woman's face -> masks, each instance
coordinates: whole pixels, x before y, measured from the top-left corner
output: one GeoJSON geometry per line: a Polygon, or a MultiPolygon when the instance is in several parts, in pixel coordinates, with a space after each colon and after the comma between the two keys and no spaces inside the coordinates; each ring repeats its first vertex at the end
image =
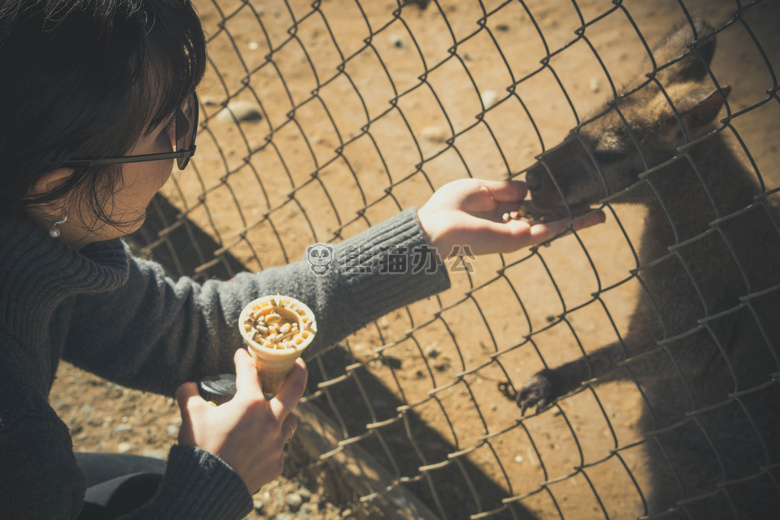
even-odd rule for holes
{"type": "MultiPolygon", "coordinates": [[[[122,223],[117,225],[108,224],[98,218],[91,206],[85,205],[80,197],[66,197],[60,204],[61,208],[43,218],[37,218],[42,226],[47,228],[67,211],[68,220],[58,228],[62,231],[59,238],[75,249],[80,249],[89,243],[121,237],[137,230],[144,222],[147,207],[158,190],[164,185],[171,175],[175,159],[164,160],[121,164],[122,173],[113,194],[108,196],[104,203],[105,213],[115,222],[122,223]]],[[[141,138],[127,155],[137,155],[172,152],[175,139],[174,129],[169,118],[141,138]]]]}
{"type": "MultiPolygon", "coordinates": [[[[102,240],[117,237],[134,232],[143,224],[148,206],[152,198],[167,181],[171,175],[175,159],[123,164],[121,179],[108,206],[113,209],[109,214],[114,221],[124,223],[118,228],[106,225],[102,230],[95,229],[96,234],[102,235],[102,240]]],[[[128,155],[139,155],[172,152],[175,133],[169,118],[138,141],[128,155]]]]}

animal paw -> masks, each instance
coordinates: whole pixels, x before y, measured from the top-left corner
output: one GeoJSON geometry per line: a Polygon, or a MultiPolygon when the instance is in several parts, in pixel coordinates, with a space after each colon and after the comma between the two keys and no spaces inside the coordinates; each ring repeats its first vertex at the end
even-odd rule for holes
{"type": "Polygon", "coordinates": [[[535,407],[538,411],[549,405],[556,397],[552,380],[552,372],[549,370],[543,370],[526,382],[517,394],[516,399],[517,406],[521,408],[521,413],[523,416],[528,408],[535,407]]]}

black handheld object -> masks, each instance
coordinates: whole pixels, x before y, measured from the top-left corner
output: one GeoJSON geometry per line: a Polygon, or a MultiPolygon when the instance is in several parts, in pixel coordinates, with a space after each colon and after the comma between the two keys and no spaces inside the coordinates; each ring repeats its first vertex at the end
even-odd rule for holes
{"type": "Polygon", "coordinates": [[[198,384],[199,395],[204,399],[218,405],[222,404],[232,399],[236,392],[236,378],[235,374],[219,374],[219,375],[207,377],[201,380],[198,384]]]}

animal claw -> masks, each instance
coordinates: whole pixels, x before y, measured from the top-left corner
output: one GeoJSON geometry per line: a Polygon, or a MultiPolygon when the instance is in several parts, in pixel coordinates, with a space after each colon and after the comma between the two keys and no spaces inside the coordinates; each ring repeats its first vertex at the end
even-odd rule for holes
{"type": "Polygon", "coordinates": [[[521,414],[524,416],[526,410],[532,407],[536,407],[537,412],[545,408],[551,403],[555,396],[551,380],[549,371],[545,370],[536,374],[533,378],[526,382],[517,394],[516,401],[517,405],[521,408],[521,414]]]}

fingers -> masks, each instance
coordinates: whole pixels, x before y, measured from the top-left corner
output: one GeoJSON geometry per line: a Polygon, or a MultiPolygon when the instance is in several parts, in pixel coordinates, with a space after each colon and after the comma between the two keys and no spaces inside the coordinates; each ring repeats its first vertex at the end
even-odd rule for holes
{"type": "Polygon", "coordinates": [[[192,407],[207,403],[199,394],[197,384],[193,382],[188,382],[179,386],[175,393],[175,397],[179,406],[183,414],[192,407]]]}
{"type": "Polygon", "coordinates": [[[495,201],[500,202],[516,202],[524,200],[528,190],[525,182],[519,181],[484,181],[480,181],[489,191],[495,201]]]}
{"type": "Polygon", "coordinates": [[[573,222],[568,219],[562,219],[547,223],[535,225],[531,228],[531,232],[534,242],[541,242],[552,238],[570,230],[578,231],[591,226],[605,222],[606,216],[603,211],[597,211],[573,222]]]}
{"type": "Polygon", "coordinates": [[[520,181],[498,181],[478,180],[468,179],[463,184],[463,189],[467,190],[463,203],[463,209],[470,212],[480,213],[493,212],[506,208],[508,204],[517,204],[524,200],[527,193],[527,189],[526,184],[520,181]]]}
{"type": "Polygon", "coordinates": [[[197,416],[198,409],[204,406],[208,406],[199,394],[197,384],[193,382],[187,382],[178,387],[176,391],[175,396],[180,409],[182,422],[178,437],[179,443],[183,445],[197,445],[193,422],[193,414],[197,416]]]}
{"type": "Polygon", "coordinates": [[[604,223],[606,221],[606,217],[605,213],[601,209],[599,211],[589,215],[582,219],[575,222],[572,227],[575,231],[598,224],[604,223]]]}
{"type": "Polygon", "coordinates": [[[298,423],[298,419],[293,415],[289,415],[282,424],[282,433],[285,443],[289,442],[293,436],[297,427],[298,423]]]}
{"type": "Polygon", "coordinates": [[[308,373],[304,360],[300,358],[296,360],[295,366],[278,393],[270,402],[271,407],[275,415],[281,419],[288,417],[290,413],[297,405],[305,390],[308,373]]]}
{"type": "Polygon", "coordinates": [[[236,369],[236,393],[251,394],[253,398],[262,394],[262,386],[260,378],[253,359],[249,353],[244,348],[238,348],[234,355],[234,361],[236,369]]]}
{"type": "Polygon", "coordinates": [[[213,407],[200,397],[196,383],[186,383],[177,389],[176,398],[181,408],[182,424],[179,433],[179,444],[199,447],[216,455],[229,464],[244,482],[249,490],[256,490],[281,473],[284,445],[294,436],[299,420],[290,412],[298,403],[303,393],[308,373],[302,360],[297,362],[293,370],[275,399],[268,400],[263,396],[261,382],[252,357],[243,349],[239,349],[234,356],[237,392],[235,398],[221,406],[213,407]]]}
{"type": "Polygon", "coordinates": [[[463,243],[468,244],[472,253],[477,255],[495,253],[508,253],[530,245],[542,243],[562,234],[573,230],[578,231],[587,227],[605,222],[605,216],[602,211],[598,211],[573,221],[567,218],[545,223],[536,224],[532,225],[524,220],[511,220],[507,222],[485,219],[474,216],[469,217],[467,226],[465,219],[462,223],[458,239],[463,243]]]}

